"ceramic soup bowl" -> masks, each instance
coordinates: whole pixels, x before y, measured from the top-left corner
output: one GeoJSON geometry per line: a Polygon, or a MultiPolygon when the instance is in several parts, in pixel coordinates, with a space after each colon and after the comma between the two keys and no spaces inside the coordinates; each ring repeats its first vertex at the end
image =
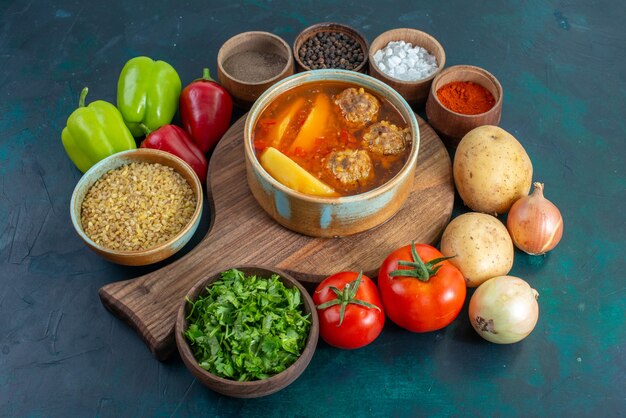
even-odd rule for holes
{"type": "Polygon", "coordinates": [[[333,69],[302,72],[287,78],[276,84],[259,97],[248,114],[244,130],[244,140],[247,181],[253,195],[262,208],[276,221],[287,228],[306,235],[318,237],[337,237],[355,234],[375,227],[387,221],[398,212],[411,192],[416,168],[420,139],[418,124],[415,115],[406,101],[393,89],[379,80],[357,72],[333,69]],[[269,104],[286,91],[306,83],[317,83],[326,81],[345,82],[359,86],[385,99],[399,111],[410,129],[411,147],[407,161],[397,174],[388,181],[375,189],[356,195],[336,197],[322,197],[304,194],[287,187],[276,180],[263,168],[255,154],[253,142],[254,130],[257,120],[269,104]]]}

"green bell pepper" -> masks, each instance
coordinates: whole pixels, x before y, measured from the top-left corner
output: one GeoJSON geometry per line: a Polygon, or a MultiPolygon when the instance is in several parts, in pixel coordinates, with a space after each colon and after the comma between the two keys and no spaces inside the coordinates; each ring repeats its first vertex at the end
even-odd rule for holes
{"type": "Polygon", "coordinates": [[[140,127],[142,123],[152,131],[170,123],[177,109],[181,87],[181,81],[175,69],[169,64],[163,61],[155,61],[148,57],[139,56],[129,60],[122,69],[118,82],[117,99],[117,105],[127,125],[134,137],[144,136],[144,130],[140,127]]]}
{"type": "Polygon", "coordinates": [[[62,142],[67,154],[80,171],[85,172],[99,161],[115,153],[136,148],[136,143],[117,108],[111,104],[101,100],[93,102],[85,107],[85,99],[89,89],[85,87],[80,94],[79,107],[68,118],[67,125],[62,132],[62,142]]]}

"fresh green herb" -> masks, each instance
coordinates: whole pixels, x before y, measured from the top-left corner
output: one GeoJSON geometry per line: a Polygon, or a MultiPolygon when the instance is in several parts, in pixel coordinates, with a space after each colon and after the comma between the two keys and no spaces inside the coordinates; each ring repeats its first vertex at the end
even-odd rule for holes
{"type": "Polygon", "coordinates": [[[299,289],[285,287],[278,275],[272,275],[269,279],[255,276],[247,276],[241,271],[232,269],[222,273],[220,279],[212,283],[196,301],[187,300],[191,307],[187,320],[189,325],[185,334],[191,346],[195,357],[201,367],[216,375],[234,380],[245,381],[264,379],[285,370],[298,359],[306,343],[310,326],[309,315],[304,315],[299,289]]]}

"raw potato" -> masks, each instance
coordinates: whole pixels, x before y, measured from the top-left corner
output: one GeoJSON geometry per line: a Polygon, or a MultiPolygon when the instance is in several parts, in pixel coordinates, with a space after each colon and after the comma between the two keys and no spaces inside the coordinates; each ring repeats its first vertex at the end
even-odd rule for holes
{"type": "Polygon", "coordinates": [[[446,256],[456,256],[449,261],[463,273],[468,287],[475,287],[493,277],[505,275],[510,271],[513,265],[514,255],[513,243],[505,226],[496,218],[488,214],[476,213],[467,213],[455,218],[446,228],[441,239],[441,252],[446,256]]]}
{"type": "Polygon", "coordinates": [[[533,168],[529,157],[521,144],[510,134],[497,126],[485,125],[476,128],[466,134],[458,145],[454,159],[453,171],[456,187],[464,203],[474,211],[498,215],[507,212],[516,200],[527,195],[531,187],[533,168]]]}

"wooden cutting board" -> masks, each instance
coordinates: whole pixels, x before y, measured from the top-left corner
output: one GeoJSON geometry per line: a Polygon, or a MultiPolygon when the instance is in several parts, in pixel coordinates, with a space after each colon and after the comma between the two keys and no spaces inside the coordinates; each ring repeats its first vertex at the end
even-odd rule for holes
{"type": "Polygon", "coordinates": [[[372,230],[348,237],[326,239],[309,237],[290,231],[272,220],[261,208],[250,193],[246,179],[243,143],[244,116],[233,125],[218,144],[210,161],[207,182],[207,199],[212,216],[209,232],[193,250],[181,259],[156,271],[138,278],[109,284],[100,289],[99,294],[104,306],[135,329],[158,359],[165,360],[175,349],[173,331],[177,311],[188,291],[196,282],[212,273],[235,265],[250,264],[273,266],[288,272],[310,289],[330,274],[345,270],[363,271],[369,277],[375,277],[380,264],[391,251],[410,242],[435,243],[451,216],[454,194],[450,157],[442,142],[432,128],[418,117],[421,138],[413,191],[401,210],[388,222],[372,230]]]}

